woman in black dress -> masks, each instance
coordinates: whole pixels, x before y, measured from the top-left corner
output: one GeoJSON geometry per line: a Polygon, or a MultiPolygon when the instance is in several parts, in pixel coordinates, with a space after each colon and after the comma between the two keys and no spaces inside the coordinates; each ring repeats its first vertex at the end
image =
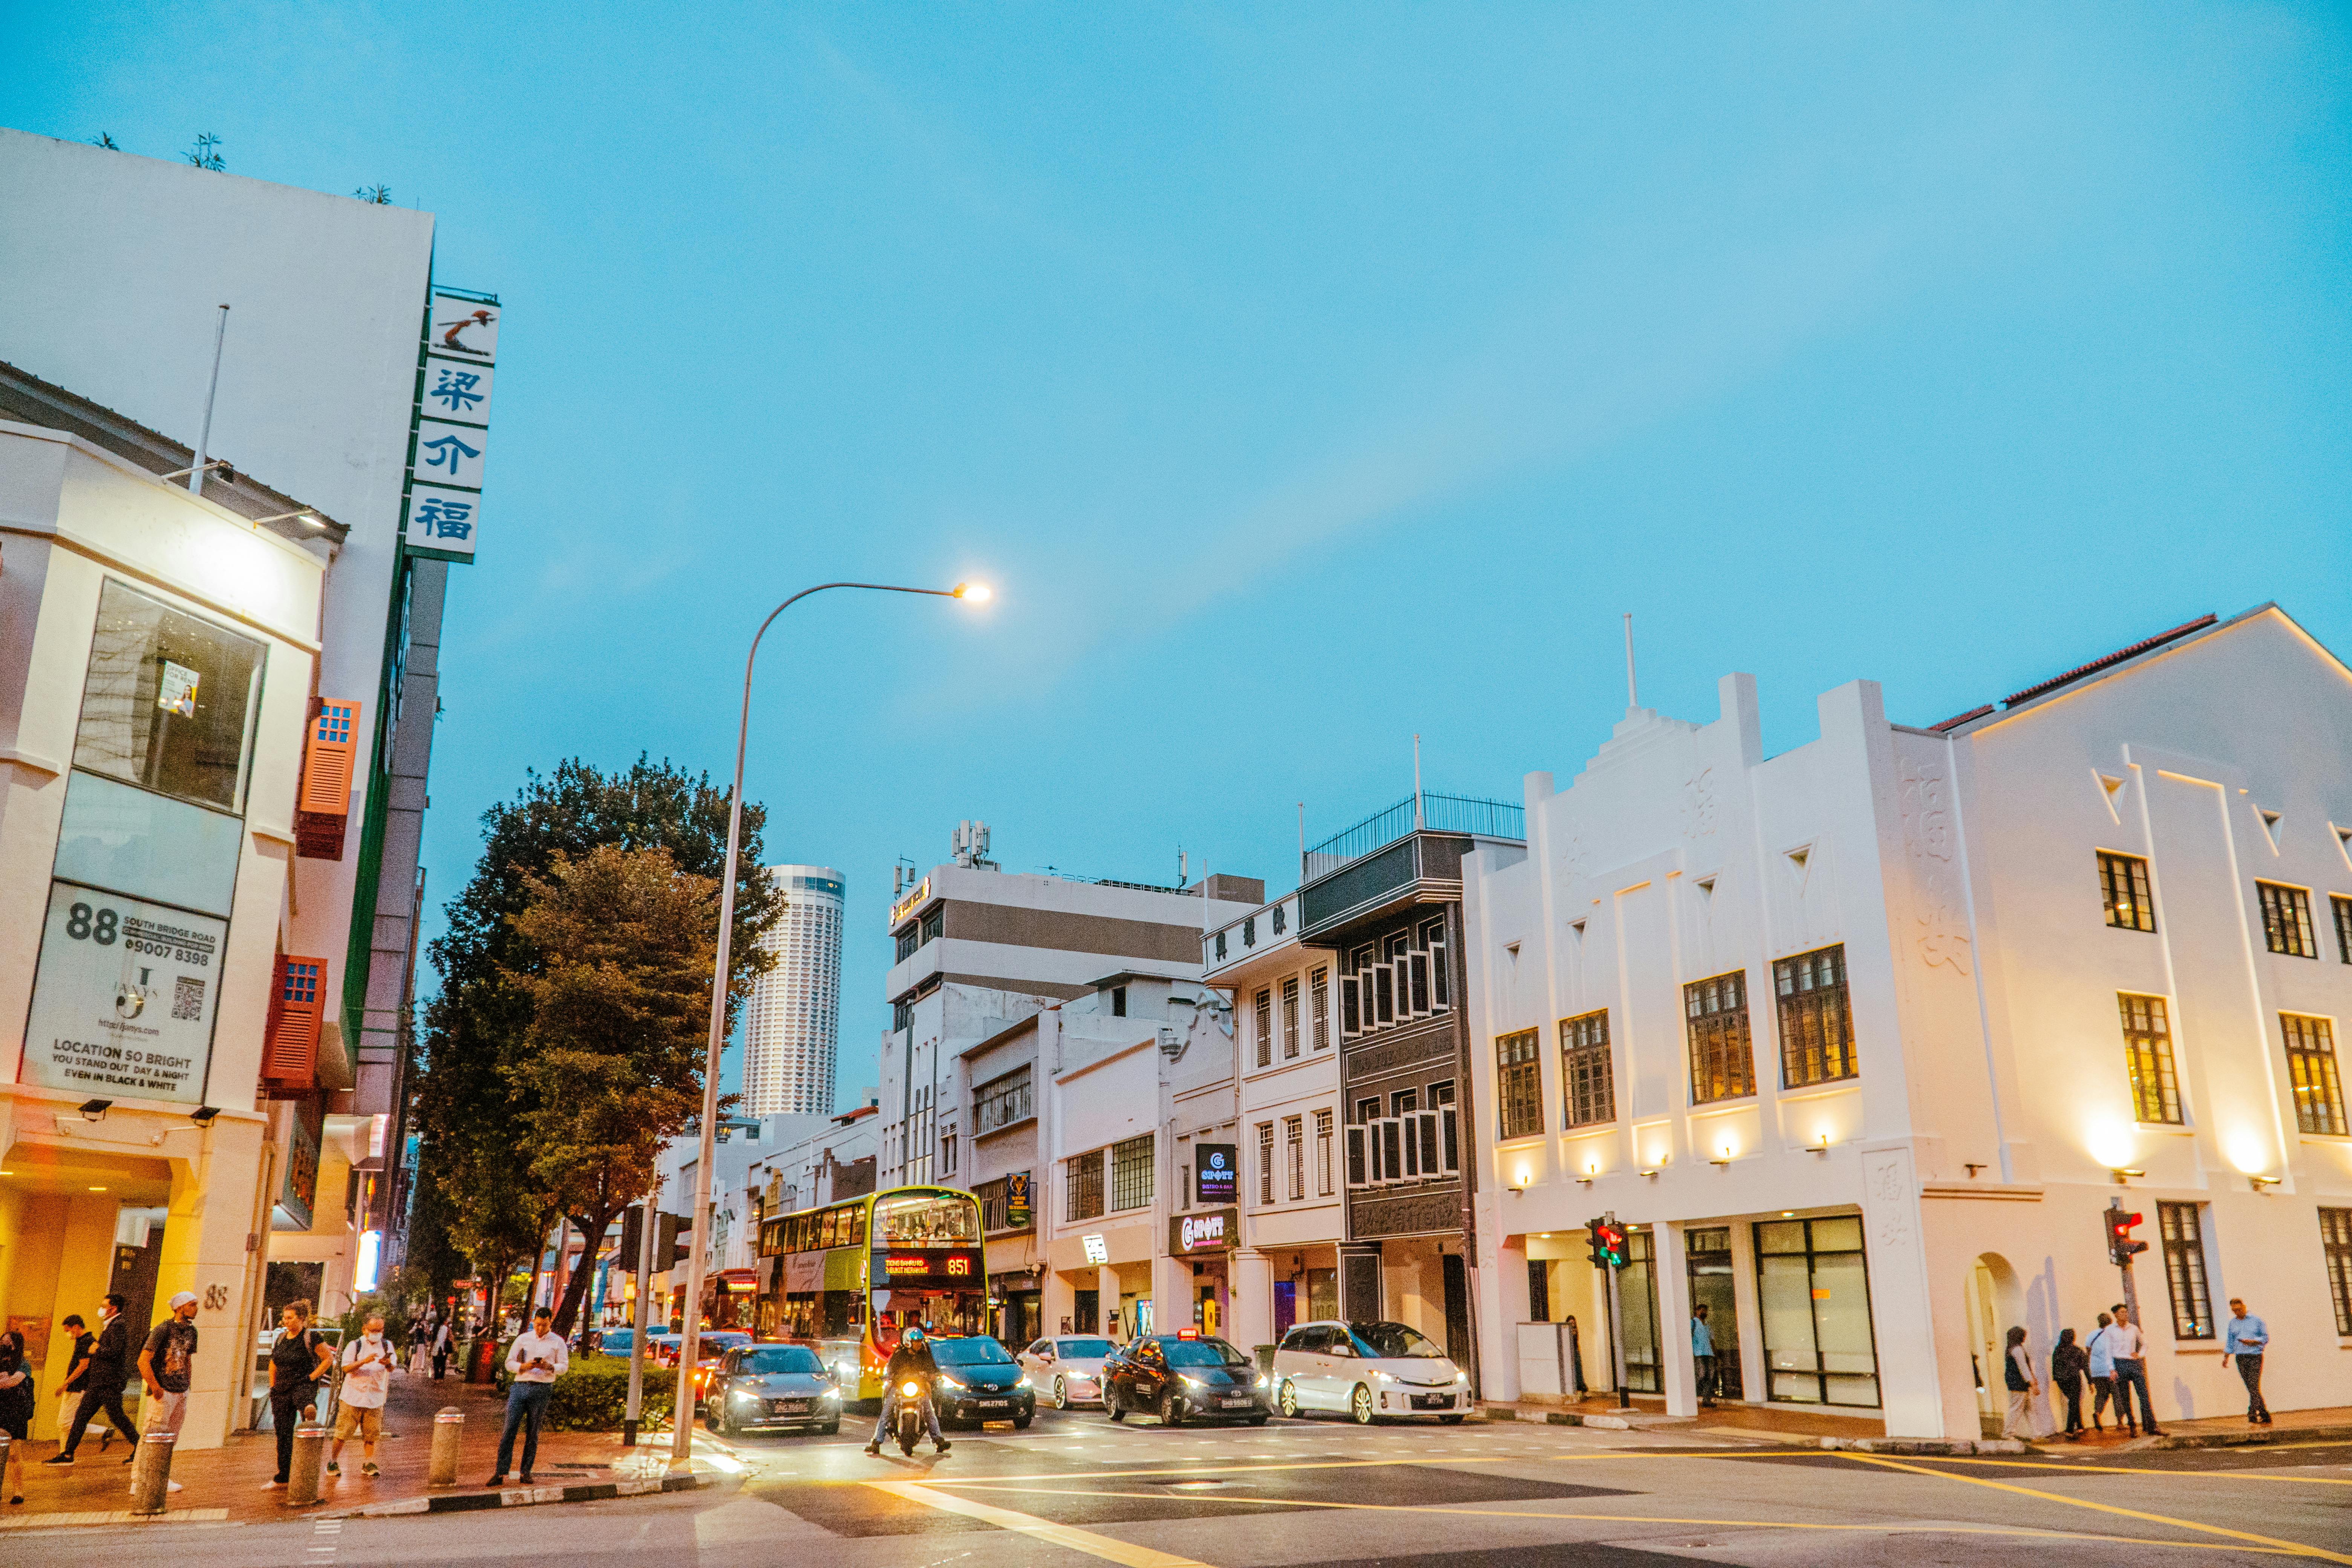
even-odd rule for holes
{"type": "Polygon", "coordinates": [[[0,1429],[9,1436],[5,1478],[8,1505],[23,1505],[23,1451],[35,1405],[34,1382],[26,1358],[24,1335],[14,1330],[0,1333],[0,1429]]]}

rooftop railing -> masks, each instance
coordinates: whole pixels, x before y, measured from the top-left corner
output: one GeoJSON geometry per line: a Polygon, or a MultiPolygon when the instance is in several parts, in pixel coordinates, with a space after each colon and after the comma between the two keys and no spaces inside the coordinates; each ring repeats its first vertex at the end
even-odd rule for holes
{"type": "MultiPolygon", "coordinates": [[[[1416,828],[1416,796],[1412,795],[1367,817],[1307,850],[1302,857],[1301,878],[1303,884],[1407,836],[1416,828]]],[[[1520,840],[1524,838],[1524,807],[1517,804],[1423,791],[1418,797],[1418,826],[1426,830],[1520,840]]]]}

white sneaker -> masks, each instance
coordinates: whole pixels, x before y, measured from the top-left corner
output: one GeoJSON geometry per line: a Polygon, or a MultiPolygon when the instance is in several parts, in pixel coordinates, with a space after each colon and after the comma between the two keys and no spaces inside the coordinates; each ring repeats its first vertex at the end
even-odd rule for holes
{"type": "Polygon", "coordinates": [[[167,1489],[171,1491],[179,1491],[183,1489],[182,1483],[174,1481],[167,1482],[167,1489]]]}

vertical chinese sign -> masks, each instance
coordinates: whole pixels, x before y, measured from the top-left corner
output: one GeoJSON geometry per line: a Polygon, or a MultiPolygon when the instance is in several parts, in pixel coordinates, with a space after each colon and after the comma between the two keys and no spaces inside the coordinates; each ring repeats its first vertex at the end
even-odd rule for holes
{"type": "Polygon", "coordinates": [[[409,554],[470,563],[476,553],[501,308],[494,297],[436,288],[430,295],[408,479],[404,541],[409,554]]]}

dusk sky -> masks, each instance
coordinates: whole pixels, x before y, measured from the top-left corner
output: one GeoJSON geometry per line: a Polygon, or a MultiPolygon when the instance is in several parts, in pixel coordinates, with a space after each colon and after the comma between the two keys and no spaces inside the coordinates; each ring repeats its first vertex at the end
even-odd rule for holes
{"type": "Polygon", "coordinates": [[[1575,774],[1624,710],[1621,614],[1635,615],[1643,703],[1704,721],[1725,671],[1757,674],[1770,750],[1812,738],[1816,693],[1858,677],[1883,681],[1891,718],[1927,724],[2193,616],[2276,600],[2337,653],[2352,652],[2346,555],[2352,481],[2352,16],[2335,6],[822,6],[58,5],[10,6],[0,86],[10,125],[166,158],[212,132],[230,173],[337,193],[376,183],[437,216],[436,280],[502,297],[494,536],[453,579],[426,857],[436,902],[466,883],[484,808],[567,754],[623,766],[643,747],[724,778],[746,640],[776,600],[831,577],[996,585],[993,605],[833,594],[793,610],[763,654],[748,776],[771,812],[770,858],[838,865],[849,875],[841,1094],[875,1081],[892,862],[944,860],[958,819],[985,818],[1005,868],[1172,883],[1178,862],[1295,885],[1298,804],[1317,838],[1408,794],[1416,731],[1430,788],[1517,800],[1526,771],[1575,774]]]}

